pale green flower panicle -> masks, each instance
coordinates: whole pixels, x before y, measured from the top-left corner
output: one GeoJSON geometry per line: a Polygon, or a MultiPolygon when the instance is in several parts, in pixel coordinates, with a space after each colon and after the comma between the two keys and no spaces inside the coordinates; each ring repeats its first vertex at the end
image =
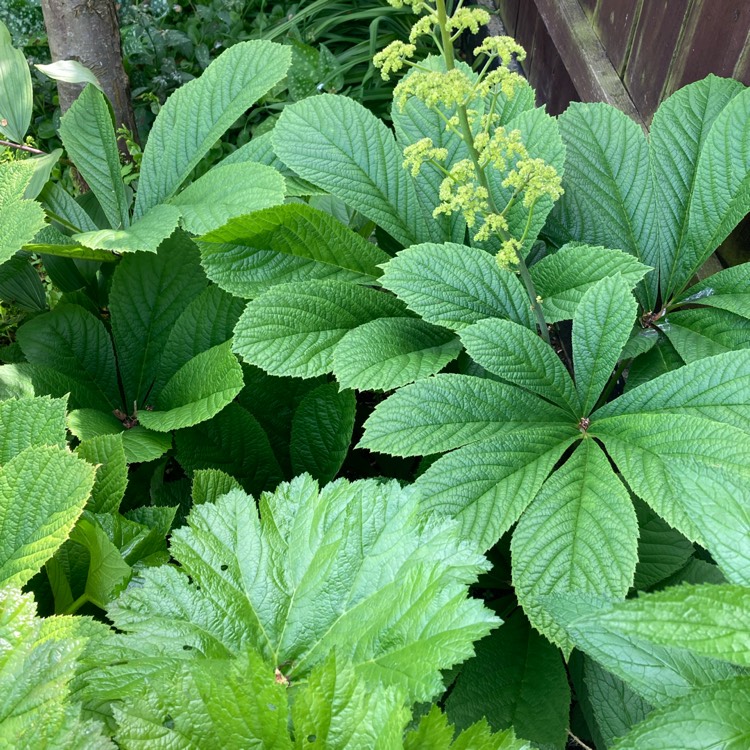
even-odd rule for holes
{"type": "Polygon", "coordinates": [[[404,157],[403,166],[406,169],[410,169],[412,176],[416,177],[424,163],[430,161],[444,161],[448,155],[447,149],[443,148],[436,148],[431,139],[426,137],[406,147],[403,153],[404,157]]]}
{"type": "Polygon", "coordinates": [[[505,270],[513,270],[519,261],[519,255],[521,251],[521,244],[518,240],[511,238],[504,242],[501,248],[496,255],[496,262],[500,269],[505,270]]]}
{"type": "Polygon", "coordinates": [[[518,191],[524,191],[523,205],[528,208],[532,208],[539,199],[546,195],[553,201],[559,199],[564,192],[561,185],[561,178],[553,166],[548,164],[543,160],[526,158],[516,164],[516,168],[508,174],[503,183],[504,187],[511,187],[518,191]]]}
{"type": "Polygon", "coordinates": [[[374,56],[373,61],[374,66],[381,69],[381,77],[385,80],[390,80],[390,73],[399,71],[406,65],[411,57],[415,54],[416,48],[414,44],[407,44],[397,40],[390,44],[374,56]]]}

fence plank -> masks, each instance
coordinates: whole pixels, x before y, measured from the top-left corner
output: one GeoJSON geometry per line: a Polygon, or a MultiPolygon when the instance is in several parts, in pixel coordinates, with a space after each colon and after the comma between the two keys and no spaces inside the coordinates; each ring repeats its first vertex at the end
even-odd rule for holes
{"type": "Polygon", "coordinates": [[[504,25],[508,34],[513,37],[517,37],[516,31],[518,22],[519,6],[520,0],[498,0],[497,7],[504,25]]]}
{"type": "Polygon", "coordinates": [[[595,13],[592,19],[592,23],[614,67],[621,77],[633,40],[638,19],[644,0],[599,0],[595,13]]]}

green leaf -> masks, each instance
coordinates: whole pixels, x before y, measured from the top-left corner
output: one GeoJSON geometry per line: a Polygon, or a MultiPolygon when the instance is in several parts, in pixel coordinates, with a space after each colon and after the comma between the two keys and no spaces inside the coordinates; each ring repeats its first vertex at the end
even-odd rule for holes
{"type": "Polygon", "coordinates": [[[177,233],[161,245],[157,255],[127,255],[118,265],[113,277],[109,300],[112,323],[112,331],[118,358],[118,365],[128,411],[134,402],[142,406],[159,369],[160,359],[171,329],[177,319],[190,302],[203,290],[207,283],[199,265],[198,251],[185,234],[177,233]]]}
{"type": "Polygon", "coordinates": [[[536,396],[510,385],[472,376],[442,374],[399,389],[377,407],[367,421],[360,446],[397,456],[427,455],[442,452],[475,442],[486,440],[502,433],[538,428],[551,423],[571,424],[570,417],[560,409],[536,396]]]}
{"type": "Polygon", "coordinates": [[[65,417],[66,403],[65,399],[52,399],[45,396],[33,398],[14,398],[7,400],[0,400],[0,422],[3,426],[0,436],[0,466],[8,462],[27,448],[54,445],[60,448],[65,447],[65,417]]]}
{"type": "Polygon", "coordinates": [[[130,223],[129,204],[121,174],[120,159],[110,107],[103,93],[92,85],[87,85],[60,120],[60,137],[69,156],[97,199],[112,229],[126,229],[130,223]]]}
{"type": "Polygon", "coordinates": [[[574,417],[580,416],[581,406],[572,379],[554,350],[529,329],[510,321],[494,319],[485,319],[461,331],[460,335],[468,353],[477,363],[499,377],[535,393],[565,409],[574,417]]]}
{"type": "Polygon", "coordinates": [[[632,584],[637,560],[638,529],[636,516],[627,491],[612,470],[606,456],[593,440],[583,440],[566,463],[551,476],[519,521],[512,537],[513,581],[518,598],[533,626],[567,650],[572,645],[565,631],[548,612],[539,598],[547,595],[575,593],[623,598],[632,584]]]}
{"type": "Polygon", "coordinates": [[[41,190],[40,199],[46,210],[53,220],[61,220],[68,226],[82,232],[96,230],[97,226],[80,204],[57,183],[50,182],[41,190]]]}
{"type": "Polygon", "coordinates": [[[706,139],[718,115],[744,88],[739,82],[710,75],[705,79],[684,87],[661,104],[654,116],[650,132],[650,158],[654,181],[659,229],[659,253],[660,285],[662,297],[666,300],[675,289],[672,279],[683,274],[683,252],[690,241],[688,236],[689,216],[693,209],[701,210],[694,202],[698,185],[697,167],[701,153],[706,145],[706,139]]]}
{"type": "Polygon", "coordinates": [[[273,487],[281,480],[282,474],[272,450],[265,432],[252,415],[238,404],[232,403],[227,406],[212,419],[201,424],[175,433],[176,459],[189,474],[200,469],[218,468],[238,480],[245,490],[254,494],[273,487]]]}
{"type": "Polygon", "coordinates": [[[29,160],[34,167],[34,171],[31,180],[24,193],[24,198],[29,199],[36,199],[42,191],[44,187],[50,179],[51,175],[53,169],[60,159],[63,153],[62,149],[58,148],[47,154],[33,156],[29,160]]]}
{"type": "Polygon", "coordinates": [[[382,318],[373,320],[347,332],[335,348],[333,359],[333,370],[342,388],[354,388],[360,390],[391,390],[436,373],[457,357],[461,351],[461,343],[452,332],[433,326],[425,321],[409,317],[405,318],[382,318]]]}
{"type": "Polygon", "coordinates": [[[730,267],[708,277],[702,281],[686,290],[677,300],[681,303],[706,305],[723,309],[746,318],[750,317],[750,263],[744,263],[737,266],[730,267]]]}
{"type": "Polygon", "coordinates": [[[124,253],[143,252],[156,253],[163,241],[170,236],[177,227],[181,214],[179,209],[172,205],[162,204],[154,207],[142,216],[126,229],[104,229],[72,235],[72,239],[88,248],[124,253]]]}
{"type": "MultiPolygon", "coordinates": [[[[656,378],[666,373],[679,368],[686,364],[666,337],[655,329],[650,329],[651,333],[656,335],[656,340],[652,343],[648,341],[643,342],[644,347],[648,347],[645,353],[637,353],[628,370],[624,391],[627,392],[656,378]]],[[[628,348],[627,344],[622,355],[624,360],[628,348]]]]}
{"type": "Polygon", "coordinates": [[[728,351],[750,348],[750,320],[721,309],[703,307],[672,312],[659,325],[660,330],[664,333],[685,362],[691,362],[728,351]]]}
{"type": "Polygon", "coordinates": [[[584,293],[574,315],[572,340],[576,387],[581,401],[583,414],[588,415],[594,407],[603,389],[610,377],[633,327],[637,311],[637,303],[621,276],[617,275],[601,279],[584,293]]]}
{"type": "Polygon", "coordinates": [[[166,749],[262,747],[277,750],[292,749],[287,726],[288,712],[286,688],[274,680],[273,669],[254,653],[248,652],[229,662],[206,660],[175,664],[173,669],[155,674],[143,688],[142,692],[126,701],[119,701],[113,708],[118,727],[115,737],[120,747],[127,749],[143,748],[166,749]]]}
{"type": "Polygon", "coordinates": [[[96,478],[87,508],[93,512],[102,513],[114,512],[118,509],[126,491],[128,476],[128,470],[124,445],[123,433],[117,434],[104,434],[81,442],[76,450],[77,455],[97,467],[96,478]]]}
{"type": "Polygon", "coordinates": [[[231,125],[265,93],[282,80],[290,64],[290,52],[288,48],[268,41],[254,40],[233,45],[215,60],[200,77],[180,87],[161,108],[151,130],[143,156],[134,218],[139,219],[155,206],[168,200],[174,195],[202,158],[231,125]]]}
{"type": "MultiPolygon", "coordinates": [[[[591,245],[624,250],[653,268],[658,267],[655,204],[648,158],[648,143],[640,127],[626,115],[609,105],[597,103],[574,103],[558,119],[561,134],[566,150],[565,175],[563,182],[565,193],[557,204],[550,218],[549,232],[560,245],[575,240],[591,245]]],[[[653,309],[658,281],[655,274],[647,280],[647,309],[653,309]]]]}
{"type": "Polygon", "coordinates": [[[82,511],[94,483],[95,468],[60,447],[28,447],[0,468],[0,583],[21,586],[31,579],[64,541],[82,511]]]}
{"type": "Polygon", "coordinates": [[[738,677],[699,689],[663,708],[653,712],[640,724],[613,746],[613,750],[703,750],[707,748],[721,748],[725,750],[743,750],[747,745],[747,739],[750,734],[750,677],[738,677]]]}
{"type": "Polygon", "coordinates": [[[249,303],[235,329],[234,350],[248,362],[257,365],[271,374],[309,378],[329,372],[333,366],[333,355],[336,346],[348,331],[375,318],[404,316],[403,305],[391,296],[375,290],[342,282],[326,281],[311,281],[273,287],[249,303]]]}
{"type": "Polygon", "coordinates": [[[529,269],[537,291],[543,299],[542,306],[545,318],[549,324],[573,318],[576,309],[584,294],[591,286],[605,278],[619,274],[630,289],[634,286],[651,270],[624,251],[572,243],[561,248],[554,253],[545,257],[529,269]]]}
{"type": "Polygon", "coordinates": [[[286,204],[232,219],[227,225],[200,238],[201,260],[208,276],[220,286],[235,295],[251,299],[276,284],[316,279],[324,279],[371,284],[380,273],[378,265],[388,260],[387,254],[330,216],[305,204],[286,204]]]}
{"type": "Polygon", "coordinates": [[[50,64],[35,64],[34,66],[45,75],[54,80],[66,83],[79,84],[90,84],[103,91],[101,84],[93,72],[87,67],[76,60],[58,60],[50,64]]]}
{"type": "Polygon", "coordinates": [[[243,387],[242,368],[231,350],[231,342],[227,341],[195,356],[179,369],[153,399],[153,411],[139,411],[139,420],[146,428],[163,432],[188,427],[213,417],[235,398],[243,387]]]}
{"type": "Polygon", "coordinates": [[[695,174],[695,186],[689,211],[687,234],[683,248],[676,259],[666,286],[671,292],[680,291],[709,256],[739,222],[750,210],[750,147],[746,144],[750,133],[750,90],[746,89],[736,95],[716,117],[705,139],[695,174]]]}
{"type": "Polygon", "coordinates": [[[417,480],[414,486],[419,495],[421,506],[428,515],[454,517],[461,523],[462,533],[482,550],[490,548],[518,519],[535,496],[564,451],[572,444],[577,432],[570,426],[553,425],[507,434],[501,433],[489,440],[468,445],[450,453],[437,460],[417,480]]]}
{"type": "Polygon", "coordinates": [[[217,469],[203,469],[194,472],[191,496],[194,504],[198,504],[206,502],[216,502],[220,497],[234,489],[241,489],[240,485],[236,479],[217,469]]]}
{"type": "Polygon", "coordinates": [[[310,473],[314,478],[323,483],[333,480],[344,462],[351,442],[356,408],[356,400],[354,392],[350,390],[340,391],[336,383],[326,383],[309,392],[302,400],[294,415],[291,431],[290,450],[292,467],[295,474],[310,473]]]}
{"type": "Polygon", "coordinates": [[[395,294],[427,322],[457,330],[489,317],[507,318],[531,329],[535,327],[527,295],[516,276],[500,269],[492,256],[480,249],[449,243],[441,245],[425,243],[411,247],[401,252],[386,265],[381,282],[384,287],[395,294]]]}
{"type": "Polygon", "coordinates": [[[402,166],[403,156],[393,136],[384,123],[358,102],[343,96],[324,95],[310,98],[285,107],[273,132],[273,147],[280,159],[302,177],[338,197],[388,232],[396,241],[405,246],[431,239],[410,176],[402,166]]]}
{"type": "Polygon", "coordinates": [[[246,162],[214,167],[175,196],[169,203],[178,207],[182,216],[181,223],[184,229],[194,234],[203,234],[222,227],[230,220],[243,215],[282,203],[284,199],[284,180],[276,170],[257,163],[246,162]]]}
{"type": "Polygon", "coordinates": [[[286,666],[285,676],[292,682],[304,678],[335,649],[337,656],[351,661],[357,675],[371,685],[395,686],[406,694],[407,702],[429,700],[443,689],[440,671],[471,655],[473,641],[486,635],[498,621],[478,601],[467,598],[467,587],[487,565],[482,557],[471,552],[461,540],[455,526],[422,522],[414,496],[394,483],[339,481],[319,491],[313,479],[303,476],[260,498],[261,521],[254,501],[236,490],[215,503],[194,506],[187,526],[171,535],[171,554],[182,568],[169,566],[143,571],[143,586],[129,588],[108,610],[115,625],[127,634],[138,657],[228,657],[254,647],[273,664],[286,666]]]}
{"type": "Polygon", "coordinates": [[[35,312],[43,312],[47,310],[46,290],[37,270],[22,253],[18,253],[4,263],[0,264],[0,297],[5,303],[12,302],[24,311],[35,312]]]}
{"type": "Polygon", "coordinates": [[[33,165],[27,161],[0,165],[0,263],[4,263],[26,244],[30,242],[45,225],[44,211],[38,203],[22,198],[33,176],[33,165]]]}
{"type": "Polygon", "coordinates": [[[76,305],[58,305],[54,311],[31,319],[18,329],[18,340],[27,359],[32,364],[50,368],[75,382],[75,389],[71,391],[70,403],[72,407],[86,406],[108,411],[122,406],[111,339],[103,323],[88,311],[76,305]]]}
{"type": "Polygon", "coordinates": [[[659,376],[628,392],[597,410],[593,416],[596,420],[629,413],[660,413],[664,412],[693,415],[723,423],[748,431],[750,422],[750,351],[739,351],[702,359],[659,376]]]}
{"type": "Polygon", "coordinates": [[[84,516],[78,522],[71,533],[70,540],[86,549],[88,553],[89,563],[84,591],[88,601],[103,609],[124,589],[132,574],[131,567],[124,561],[120,551],[108,537],[104,530],[92,520],[84,516]]]}
{"type": "Polygon", "coordinates": [[[0,84],[0,134],[19,144],[23,142],[31,120],[33,105],[33,94],[30,70],[24,51],[13,47],[11,36],[5,24],[0,22],[0,84]]]}
{"type": "Polygon", "coordinates": [[[488,716],[492,729],[506,729],[512,727],[519,736],[542,745],[563,747],[566,741],[571,697],[566,671],[559,651],[533,629],[520,611],[516,611],[502,626],[477,644],[475,657],[464,665],[448,696],[445,707],[449,718],[460,729],[488,716]]]}

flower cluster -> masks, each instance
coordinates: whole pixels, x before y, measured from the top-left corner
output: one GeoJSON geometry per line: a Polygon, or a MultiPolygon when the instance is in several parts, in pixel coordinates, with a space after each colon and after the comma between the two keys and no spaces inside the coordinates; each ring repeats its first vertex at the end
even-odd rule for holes
{"type": "Polygon", "coordinates": [[[400,110],[403,110],[409,98],[413,96],[419,99],[429,108],[435,108],[439,106],[451,109],[464,105],[474,92],[474,88],[472,83],[462,70],[456,68],[447,72],[424,70],[415,71],[410,75],[401,80],[394,91],[394,98],[400,110]]]}
{"type": "Polygon", "coordinates": [[[497,265],[503,270],[513,270],[518,263],[522,246],[520,241],[511,238],[503,243],[501,249],[497,252],[496,257],[497,265]]]}
{"type": "Polygon", "coordinates": [[[439,192],[441,202],[432,213],[436,217],[442,214],[450,215],[456,212],[462,213],[467,224],[470,228],[474,226],[479,214],[486,214],[489,210],[489,195],[487,189],[479,184],[474,164],[467,159],[456,163],[451,170],[449,176],[442,181],[439,192]]]}
{"type": "Polygon", "coordinates": [[[499,58],[504,65],[509,65],[515,55],[517,61],[523,61],[526,57],[526,53],[522,46],[517,43],[513,38],[506,36],[488,36],[479,46],[474,49],[474,55],[477,56],[483,54],[491,58],[499,58]]]}
{"type": "Polygon", "coordinates": [[[373,66],[381,69],[381,77],[385,80],[390,80],[390,73],[399,71],[406,65],[411,57],[415,54],[416,48],[414,44],[409,44],[396,40],[379,52],[373,58],[373,66]]]}
{"type": "Polygon", "coordinates": [[[510,172],[503,182],[504,187],[512,187],[518,192],[523,192],[523,205],[528,208],[532,208],[539,199],[546,195],[554,201],[560,198],[564,192],[561,185],[561,177],[553,166],[538,158],[525,158],[517,163],[515,169],[510,172]]]}
{"type": "Polygon", "coordinates": [[[478,34],[480,26],[484,26],[488,24],[490,20],[490,15],[486,10],[479,8],[459,8],[448,20],[448,26],[450,30],[455,32],[452,38],[456,38],[464,31],[469,30],[474,34],[478,34]]]}
{"type": "Polygon", "coordinates": [[[428,136],[404,148],[404,156],[403,167],[406,169],[411,169],[411,173],[414,178],[418,175],[422,165],[428,161],[442,161],[446,159],[448,155],[447,149],[435,147],[432,140],[428,136]]]}

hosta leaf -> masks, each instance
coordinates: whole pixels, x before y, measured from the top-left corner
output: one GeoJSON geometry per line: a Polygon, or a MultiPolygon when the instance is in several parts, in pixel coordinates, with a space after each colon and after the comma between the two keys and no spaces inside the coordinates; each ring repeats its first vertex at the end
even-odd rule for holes
{"type": "Polygon", "coordinates": [[[323,95],[306,99],[285,108],[273,132],[273,147],[280,159],[302,177],[338,197],[381,227],[403,246],[431,239],[409,173],[402,168],[403,155],[392,134],[383,123],[358,102],[343,96],[323,95]]]}
{"type": "Polygon", "coordinates": [[[356,400],[354,392],[350,390],[340,391],[336,383],[326,383],[310,391],[302,400],[294,415],[291,431],[290,450],[292,468],[295,474],[308,473],[322,483],[330,482],[336,476],[346,457],[352,437],[356,407],[356,400]]]}
{"type": "Polygon", "coordinates": [[[200,469],[218,468],[239,481],[246,491],[256,494],[263,490],[272,488],[281,480],[282,474],[269,443],[267,435],[254,417],[238,404],[232,403],[227,406],[212,419],[187,429],[177,431],[175,435],[176,459],[189,474],[200,469]]]}
{"type": "Polygon", "coordinates": [[[661,104],[654,116],[650,133],[650,160],[653,173],[659,224],[659,259],[661,292],[665,300],[674,289],[671,280],[675,274],[681,275],[685,269],[680,268],[683,261],[682,254],[689,243],[688,232],[689,217],[697,187],[697,167],[700,155],[712,126],[720,112],[742,91],[743,87],[738,81],[722,79],[712,75],[703,80],[684,87],[661,104]]]}
{"type": "Polygon", "coordinates": [[[29,447],[0,467],[0,583],[21,586],[36,574],[66,538],[84,506],[94,483],[95,468],[63,449],[51,447],[29,447]]]}
{"type": "Polygon", "coordinates": [[[612,471],[607,457],[593,440],[587,439],[580,444],[566,463],[551,476],[519,521],[512,538],[513,580],[518,598],[533,625],[555,642],[567,649],[572,645],[565,631],[539,600],[540,596],[575,593],[616,598],[625,596],[632,584],[637,558],[638,527],[635,512],[626,489],[612,471]]]}
{"type": "Polygon", "coordinates": [[[472,642],[488,633],[497,621],[477,600],[466,599],[466,587],[487,564],[460,541],[456,526],[421,522],[415,498],[394,483],[340,481],[319,491],[313,479],[303,476],[260,498],[260,521],[254,501],[236,490],[213,504],[196,505],[189,516],[189,526],[172,533],[171,553],[182,569],[169,566],[144,571],[142,586],[128,589],[108,611],[118,629],[131,634],[137,653],[190,659],[195,653],[224,658],[255,647],[273,664],[286,666],[285,676],[292,682],[305,677],[335,649],[337,656],[352,661],[356,674],[371,684],[393,685],[406,693],[407,701],[428,700],[443,689],[440,671],[472,654],[472,642]]]}
{"type": "Polygon", "coordinates": [[[750,348],[750,320],[722,309],[710,308],[696,308],[672,312],[659,326],[682,358],[689,363],[705,357],[710,357],[727,351],[750,348]]]}
{"type": "Polygon", "coordinates": [[[88,400],[81,403],[76,390],[71,393],[70,403],[72,407],[84,406],[109,411],[121,405],[114,354],[110,337],[103,323],[88,311],[76,305],[58,305],[54,311],[31,319],[18,329],[18,340],[29,363],[50,368],[79,383],[88,400]]]}
{"type": "Polygon", "coordinates": [[[96,197],[112,229],[127,228],[130,222],[128,201],[126,197],[125,186],[121,176],[121,166],[111,111],[104,94],[92,85],[87,85],[60,120],[60,136],[68,155],[96,197]]]}
{"type": "MultiPolygon", "coordinates": [[[[563,623],[575,646],[594,659],[610,672],[621,679],[641,697],[655,706],[666,704],[696,687],[710,684],[736,674],[737,668],[725,662],[699,656],[679,647],[663,647],[633,635],[613,631],[599,621],[599,617],[611,609],[611,605],[600,606],[585,604],[576,614],[566,609],[563,602],[548,597],[544,605],[551,611],[558,622],[563,623]]],[[[631,600],[615,606],[628,607],[631,600]]]]}
{"type": "Polygon", "coordinates": [[[198,354],[181,367],[169,380],[161,391],[152,399],[153,411],[139,411],[139,421],[147,428],[162,432],[188,427],[213,417],[235,398],[243,386],[242,368],[231,350],[231,342],[228,341],[198,354]]]}
{"type": "Polygon", "coordinates": [[[151,130],[142,161],[135,212],[136,219],[146,214],[148,210],[172,197],[202,158],[230,126],[264,94],[283,78],[290,64],[290,49],[261,39],[233,45],[215,60],[200,77],[180,87],[161,108],[151,130]]]}
{"type": "Polygon", "coordinates": [[[378,265],[388,260],[388,255],[329,215],[303,204],[287,204],[236,218],[223,227],[201,238],[201,260],[208,276],[220,286],[235,295],[250,299],[276,284],[315,279],[327,279],[371,284],[380,273],[378,265]]]}
{"type": "MultiPolygon", "coordinates": [[[[648,265],[657,268],[656,219],[648,157],[648,144],[640,127],[626,115],[609,105],[597,103],[574,104],[558,119],[561,135],[566,148],[565,175],[563,182],[565,193],[553,211],[548,229],[558,242],[580,241],[591,245],[624,250],[648,265]]],[[[656,294],[657,280],[654,274],[648,281],[648,309],[652,309],[656,294]]]]}
{"type": "Polygon", "coordinates": [[[746,318],[750,317],[750,263],[744,263],[737,266],[730,267],[710,276],[687,290],[678,298],[682,303],[706,305],[723,309],[746,318]]]}
{"type": "Polygon", "coordinates": [[[175,196],[169,203],[180,208],[182,227],[193,234],[203,234],[219,228],[235,217],[282,203],[284,199],[284,180],[278,172],[270,167],[250,162],[214,167],[175,196]]]}
{"type": "Polygon", "coordinates": [[[750,576],[750,543],[746,534],[750,526],[750,516],[747,509],[750,505],[750,469],[746,458],[750,453],[750,435],[735,428],[699,417],[680,414],[627,414],[593,421],[589,432],[602,441],[630,487],[669,523],[690,539],[707,545],[727,574],[731,570],[740,576],[750,576]]]}
{"type": "Polygon", "coordinates": [[[123,432],[118,434],[103,434],[81,442],[76,450],[77,455],[97,467],[96,478],[87,508],[94,512],[103,513],[114,512],[118,509],[126,491],[128,476],[128,471],[123,432]]]}
{"type": "Polygon", "coordinates": [[[698,689],[670,705],[653,712],[640,724],[613,746],[613,750],[703,750],[707,748],[721,748],[725,750],[743,750],[747,745],[747,739],[750,734],[750,677],[738,677],[698,689]]]}
{"type": "Polygon", "coordinates": [[[130,253],[139,251],[152,253],[156,253],[163,240],[169,237],[177,227],[181,213],[177,207],[165,204],[161,204],[154,207],[135,221],[126,229],[105,229],[73,235],[72,239],[86,247],[95,249],[112,251],[120,253],[130,253]]]}
{"type": "Polygon", "coordinates": [[[477,644],[475,657],[464,665],[446,700],[446,712],[459,729],[487,716],[493,729],[513,728],[518,736],[543,745],[562,747],[566,742],[570,707],[570,690],[564,665],[559,651],[533,629],[520,611],[516,611],[502,626],[477,644]]]}
{"type": "Polygon", "coordinates": [[[637,303],[619,274],[602,279],[588,289],[583,295],[574,313],[572,338],[576,385],[584,415],[588,415],[594,407],[616,364],[632,329],[637,311],[637,303]]]}
{"type": "Polygon", "coordinates": [[[516,521],[535,496],[558,460],[576,436],[573,426],[551,425],[508,434],[500,433],[490,440],[471,444],[448,454],[435,462],[419,477],[414,485],[419,494],[422,508],[431,515],[454,517],[460,521],[463,535],[483,550],[490,548],[516,521]]]}
{"type": "Polygon", "coordinates": [[[0,402],[0,422],[3,426],[0,436],[0,467],[27,448],[48,445],[55,445],[61,448],[65,446],[65,417],[66,403],[65,399],[52,399],[46,396],[34,398],[14,398],[0,402]]]}
{"type": "Polygon", "coordinates": [[[542,306],[547,322],[552,323],[572,319],[578,304],[586,291],[593,285],[602,279],[620,274],[624,282],[632,289],[650,269],[625,252],[601,247],[594,247],[589,245],[569,244],[536,263],[529,269],[537,291],[543,300],[542,306]]]}
{"type": "Polygon", "coordinates": [[[32,241],[36,235],[45,225],[45,216],[41,206],[37,203],[23,198],[26,189],[33,176],[33,166],[26,161],[0,165],[0,264],[13,257],[21,247],[32,241]]]}
{"type": "Polygon", "coordinates": [[[487,318],[461,331],[461,338],[470,356],[480,365],[499,377],[535,393],[567,410],[573,416],[580,416],[581,408],[579,398],[572,380],[565,367],[553,349],[530,330],[510,321],[487,318]]]}
{"type": "Polygon", "coordinates": [[[113,277],[109,300],[109,305],[112,318],[112,331],[118,358],[118,366],[129,414],[134,401],[142,407],[158,371],[161,355],[173,324],[194,297],[198,296],[207,283],[201,270],[196,246],[183,234],[177,233],[162,244],[157,254],[126,256],[118,265],[113,277]]]}
{"type": "Polygon", "coordinates": [[[747,431],[750,424],[750,351],[738,351],[702,359],[659,376],[624,394],[595,412],[596,419],[630,413],[670,412],[698,416],[728,424],[747,431]]]}
{"type": "Polygon", "coordinates": [[[391,390],[436,373],[458,356],[461,350],[461,343],[453,333],[445,329],[435,327],[425,321],[409,317],[405,318],[382,318],[370,321],[346,333],[336,347],[333,357],[333,370],[341,387],[362,390],[391,390]]]}
{"type": "Polygon", "coordinates": [[[471,376],[442,374],[399,389],[385,401],[378,405],[366,423],[365,432],[360,445],[369,449],[400,456],[434,454],[490,438],[501,433],[540,427],[550,423],[571,423],[570,417],[560,409],[534,395],[507,384],[471,376]]]}
{"type": "Polygon", "coordinates": [[[114,745],[102,735],[103,727],[97,722],[82,719],[79,705],[69,699],[70,684],[75,675],[78,658],[85,644],[85,629],[79,626],[84,622],[82,618],[68,618],[40,619],[35,617],[36,607],[31,594],[24,594],[12,587],[0,588],[0,643],[4,644],[0,652],[0,684],[4,685],[0,697],[0,746],[11,748],[33,748],[37,750],[114,750],[114,745]]]}
{"type": "Polygon", "coordinates": [[[33,94],[30,70],[23,50],[14,48],[11,36],[6,25],[0,22],[0,69],[3,73],[0,77],[0,133],[18,144],[23,143],[30,124],[33,107],[33,94]]]}
{"type": "Polygon", "coordinates": [[[750,149],[747,144],[750,133],[750,90],[746,89],[734,97],[716,117],[706,137],[696,170],[694,191],[689,212],[687,234],[683,248],[675,262],[666,288],[672,292],[681,290],[708,257],[750,210],[750,149]]]}
{"type": "Polygon", "coordinates": [[[235,329],[234,350],[248,362],[256,365],[273,375],[292,376],[309,378],[329,372],[332,368],[335,347],[348,331],[371,320],[382,317],[402,317],[405,311],[402,305],[391,296],[375,290],[342,282],[326,281],[312,281],[274,287],[248,304],[235,329]]]}
{"type": "Polygon", "coordinates": [[[496,317],[507,318],[532,329],[535,325],[527,294],[514,274],[501,270],[491,255],[480,249],[449,243],[441,245],[427,243],[413,246],[401,252],[386,265],[381,284],[395,294],[426,321],[458,330],[485,318],[496,317]]]}

